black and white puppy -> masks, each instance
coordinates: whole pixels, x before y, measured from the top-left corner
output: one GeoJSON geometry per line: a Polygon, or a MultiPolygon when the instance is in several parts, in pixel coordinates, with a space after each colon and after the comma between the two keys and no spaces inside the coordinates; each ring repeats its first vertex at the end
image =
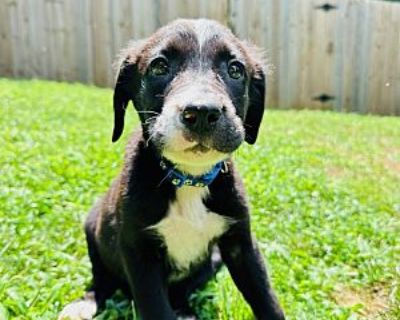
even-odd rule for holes
{"type": "Polygon", "coordinates": [[[91,318],[117,289],[121,289],[133,299],[137,312],[143,320],[177,319],[179,313],[188,311],[188,296],[212,277],[218,268],[220,256],[228,269],[235,283],[252,309],[257,319],[282,320],[284,316],[270,285],[262,257],[251,234],[249,212],[242,184],[229,157],[244,142],[255,143],[264,111],[265,79],[261,58],[257,50],[236,38],[230,30],[216,22],[205,20],[178,20],[158,30],[146,40],[134,43],[124,52],[114,92],[115,123],[112,141],[117,141],[123,131],[125,109],[131,100],[141,119],[141,130],[130,139],[122,172],[115,180],[107,193],[92,209],[86,221],[85,228],[93,275],[93,284],[83,300],[67,305],[59,318],[91,318]]]}

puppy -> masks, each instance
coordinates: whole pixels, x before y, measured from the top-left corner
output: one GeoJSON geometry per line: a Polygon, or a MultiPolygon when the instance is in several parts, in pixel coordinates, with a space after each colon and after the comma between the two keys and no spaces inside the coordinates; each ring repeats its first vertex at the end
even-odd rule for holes
{"type": "Polygon", "coordinates": [[[83,300],[68,305],[60,315],[60,319],[70,318],[91,319],[117,289],[121,289],[133,299],[137,314],[144,320],[164,320],[177,319],[179,313],[188,314],[188,296],[212,278],[219,266],[221,258],[257,319],[282,320],[284,316],[268,280],[262,257],[250,232],[249,210],[242,184],[230,157],[233,152],[245,141],[250,144],[255,143],[264,110],[265,76],[260,55],[257,50],[236,38],[230,30],[216,22],[207,20],[177,20],[159,30],[146,40],[134,43],[124,51],[114,93],[114,128],[112,140],[116,142],[123,132],[125,110],[131,100],[140,117],[141,129],[128,142],[123,169],[106,194],[92,209],[85,224],[88,249],[92,265],[93,283],[83,300]]]}

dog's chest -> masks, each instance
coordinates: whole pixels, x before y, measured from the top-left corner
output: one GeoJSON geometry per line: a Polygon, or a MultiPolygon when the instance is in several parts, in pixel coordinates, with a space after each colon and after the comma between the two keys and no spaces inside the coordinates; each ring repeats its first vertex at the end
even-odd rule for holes
{"type": "Polygon", "coordinates": [[[208,252],[210,242],[214,239],[222,234],[227,228],[227,220],[222,216],[209,211],[203,203],[203,199],[208,195],[208,188],[183,187],[177,190],[176,199],[170,205],[166,217],[153,227],[164,240],[169,259],[175,268],[182,271],[189,268],[193,264],[201,261],[208,252]]]}

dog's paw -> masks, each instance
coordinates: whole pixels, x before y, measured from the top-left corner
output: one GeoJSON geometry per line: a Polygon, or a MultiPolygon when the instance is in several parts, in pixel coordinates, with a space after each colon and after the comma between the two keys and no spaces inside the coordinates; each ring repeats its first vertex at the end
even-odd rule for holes
{"type": "Polygon", "coordinates": [[[86,320],[93,319],[94,315],[96,314],[97,308],[96,302],[92,300],[79,300],[66,305],[62,311],[59,315],[58,320],[86,320]]]}

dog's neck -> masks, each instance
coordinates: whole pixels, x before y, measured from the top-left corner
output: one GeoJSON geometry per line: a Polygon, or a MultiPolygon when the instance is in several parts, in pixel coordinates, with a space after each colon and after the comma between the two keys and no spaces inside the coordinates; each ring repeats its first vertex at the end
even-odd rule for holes
{"type": "Polygon", "coordinates": [[[196,165],[182,164],[176,164],[176,168],[180,171],[184,173],[189,174],[195,176],[199,176],[204,174],[210,171],[215,165],[200,165],[194,166],[196,165]]]}
{"type": "Polygon", "coordinates": [[[211,184],[220,173],[224,166],[224,162],[219,162],[204,173],[194,174],[188,173],[179,169],[176,164],[172,163],[168,160],[164,158],[160,161],[160,165],[162,169],[166,172],[166,179],[170,181],[174,185],[179,188],[185,186],[201,187],[205,187],[211,184]]]}

